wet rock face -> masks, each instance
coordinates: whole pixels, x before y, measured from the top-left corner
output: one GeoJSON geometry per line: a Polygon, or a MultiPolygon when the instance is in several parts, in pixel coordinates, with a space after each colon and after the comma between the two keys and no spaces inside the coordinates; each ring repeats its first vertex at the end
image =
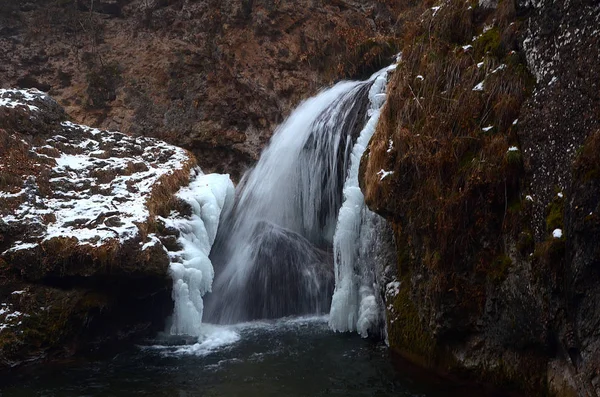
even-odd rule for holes
{"type": "Polygon", "coordinates": [[[66,356],[92,349],[102,348],[164,329],[164,321],[172,309],[171,290],[172,282],[167,275],[170,262],[166,247],[178,249],[172,240],[178,234],[165,228],[160,216],[168,216],[172,209],[185,210],[173,196],[180,187],[188,184],[195,159],[185,150],[152,138],[128,136],[124,134],[91,128],[67,121],[65,112],[55,101],[38,90],[0,90],[0,366],[12,366],[47,357],[66,356]]]}
{"type": "Polygon", "coordinates": [[[395,51],[384,36],[391,34],[399,4],[393,1],[346,1],[326,2],[313,0],[291,1],[254,0],[152,1],[96,1],[90,14],[91,1],[59,2],[37,0],[24,7],[6,3],[0,13],[0,86],[19,86],[49,91],[76,121],[133,134],[155,136],[195,152],[203,169],[230,173],[237,177],[255,161],[277,125],[301,99],[309,97],[324,85],[341,78],[368,74],[387,62],[395,51]]]}

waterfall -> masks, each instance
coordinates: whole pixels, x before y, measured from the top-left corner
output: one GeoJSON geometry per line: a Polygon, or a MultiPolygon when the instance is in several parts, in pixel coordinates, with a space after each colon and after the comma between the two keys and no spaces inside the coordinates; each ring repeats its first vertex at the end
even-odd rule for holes
{"type": "Polygon", "coordinates": [[[227,324],[261,318],[273,318],[291,315],[325,313],[331,310],[353,323],[344,328],[331,323],[335,330],[356,330],[356,321],[363,321],[360,330],[367,329],[368,312],[375,309],[375,304],[366,305],[371,296],[377,301],[372,283],[367,292],[368,282],[353,283],[348,268],[359,264],[345,257],[356,255],[361,232],[361,215],[367,212],[357,181],[359,160],[377,123],[378,112],[385,98],[384,92],[389,67],[363,82],[343,82],[302,103],[278,129],[255,167],[246,174],[238,186],[234,205],[224,212],[211,256],[216,272],[215,282],[206,300],[205,321],[227,324]],[[354,311],[355,301],[365,308],[354,311]],[[350,303],[345,305],[340,302],[346,295],[350,303]],[[335,283],[334,306],[330,306],[335,283]],[[361,208],[353,213],[354,201],[361,208]],[[344,229],[350,234],[344,238],[344,229]],[[354,294],[363,298],[354,300],[354,294]],[[352,318],[350,311],[358,314],[352,318]]]}

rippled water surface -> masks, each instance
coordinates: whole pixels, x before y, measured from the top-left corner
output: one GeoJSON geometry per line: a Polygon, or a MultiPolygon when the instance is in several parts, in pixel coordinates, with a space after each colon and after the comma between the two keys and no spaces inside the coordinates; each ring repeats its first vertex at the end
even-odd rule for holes
{"type": "Polygon", "coordinates": [[[362,339],[356,335],[336,334],[328,330],[326,317],[313,318],[285,319],[270,322],[257,322],[225,327],[207,325],[200,343],[183,345],[178,341],[161,338],[127,352],[99,360],[71,362],[58,365],[43,365],[11,375],[10,379],[2,378],[1,396],[262,396],[437,396],[464,395],[461,391],[452,389],[436,381],[399,368],[394,363],[385,345],[362,339]]]}

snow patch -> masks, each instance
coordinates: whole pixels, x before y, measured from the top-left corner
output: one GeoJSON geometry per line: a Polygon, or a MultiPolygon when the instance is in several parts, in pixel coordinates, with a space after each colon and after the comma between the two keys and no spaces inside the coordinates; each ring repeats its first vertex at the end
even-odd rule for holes
{"type": "Polygon", "coordinates": [[[471,90],[476,91],[484,91],[484,81],[483,81],[479,83],[471,90]]]}
{"type": "Polygon", "coordinates": [[[379,177],[380,175],[380,181],[383,181],[384,177],[385,179],[386,177],[394,174],[394,171],[388,171],[381,169],[377,174],[379,177]]]}
{"type": "Polygon", "coordinates": [[[33,101],[40,98],[44,97],[46,95],[44,93],[36,89],[21,90],[15,89],[0,89],[0,107],[14,108],[21,107],[27,107],[31,111],[39,111],[40,109],[33,105],[26,103],[29,101],[33,101]],[[20,97],[23,99],[12,99],[16,96],[16,97],[20,97]]]}
{"type": "Polygon", "coordinates": [[[400,287],[401,283],[398,281],[392,281],[386,285],[386,295],[391,298],[392,298],[398,295],[400,291],[400,287]]]}

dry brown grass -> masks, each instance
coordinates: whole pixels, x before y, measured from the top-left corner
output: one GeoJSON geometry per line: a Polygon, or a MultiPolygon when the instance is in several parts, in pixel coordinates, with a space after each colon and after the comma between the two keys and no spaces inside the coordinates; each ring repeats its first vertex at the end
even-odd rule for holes
{"type": "MultiPolygon", "coordinates": [[[[506,157],[509,146],[518,144],[513,124],[529,91],[531,80],[517,51],[515,36],[518,23],[509,24],[514,15],[513,0],[502,0],[503,5],[494,11],[484,10],[460,0],[449,0],[434,15],[430,9],[421,9],[418,21],[405,24],[403,58],[391,80],[387,102],[363,165],[365,198],[370,206],[400,225],[409,242],[414,257],[428,267],[439,269],[469,270],[484,273],[493,269],[493,264],[504,249],[501,234],[517,217],[507,216],[509,203],[519,200],[519,179],[523,169],[518,157],[506,157]],[[380,181],[377,172],[382,169],[394,172],[393,177],[380,181]],[[497,24],[482,34],[483,25],[491,23],[496,18],[497,24]],[[473,91],[474,87],[485,79],[484,91],[473,91]],[[388,154],[389,141],[393,142],[394,149],[388,154]]],[[[439,289],[454,289],[456,274],[439,289]]]]}
{"type": "Polygon", "coordinates": [[[187,213],[182,202],[174,196],[180,188],[189,184],[191,171],[197,164],[195,157],[190,153],[188,153],[188,160],[181,169],[175,170],[170,174],[162,175],[154,186],[150,195],[146,202],[146,206],[150,215],[146,223],[137,225],[142,238],[145,241],[149,233],[157,233],[158,227],[156,220],[156,216],[167,217],[173,209],[183,213],[187,213]]]}
{"type": "MultiPolygon", "coordinates": [[[[22,189],[27,178],[34,177],[39,188],[40,194],[47,195],[51,193],[49,181],[50,168],[56,164],[53,158],[44,156],[38,156],[30,151],[31,146],[25,141],[23,136],[18,133],[10,134],[6,130],[0,129],[0,191],[12,193],[18,192],[22,189]]],[[[23,198],[2,198],[0,201],[0,212],[5,213],[9,213],[21,204],[23,198]]]]}

